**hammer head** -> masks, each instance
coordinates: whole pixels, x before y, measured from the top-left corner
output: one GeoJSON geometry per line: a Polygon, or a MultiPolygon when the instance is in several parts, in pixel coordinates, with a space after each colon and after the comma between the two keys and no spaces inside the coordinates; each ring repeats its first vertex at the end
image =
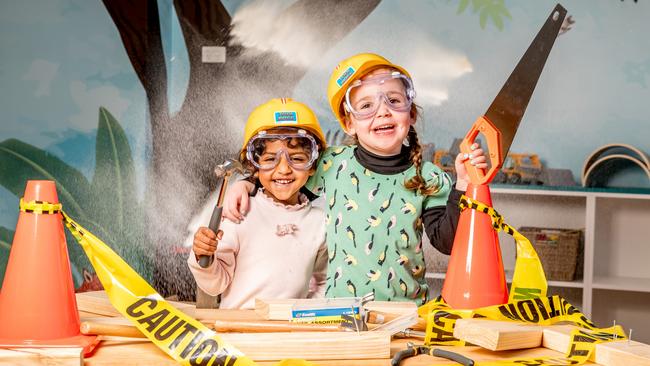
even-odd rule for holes
{"type": "Polygon", "coordinates": [[[218,165],[214,170],[215,173],[218,178],[222,178],[226,176],[230,176],[232,173],[237,172],[245,176],[249,175],[249,172],[243,166],[240,162],[232,159],[226,159],[223,164],[218,165]]]}

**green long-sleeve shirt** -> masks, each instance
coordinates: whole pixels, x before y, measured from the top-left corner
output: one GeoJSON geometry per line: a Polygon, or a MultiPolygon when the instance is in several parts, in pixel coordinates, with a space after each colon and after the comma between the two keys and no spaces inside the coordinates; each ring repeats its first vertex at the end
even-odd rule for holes
{"type": "Polygon", "coordinates": [[[441,169],[430,162],[422,162],[422,176],[428,184],[439,186],[439,192],[430,196],[423,196],[405,188],[403,183],[415,175],[415,166],[395,174],[381,174],[371,171],[360,164],[354,155],[355,146],[327,148],[320,159],[316,170],[306,187],[315,192],[324,192],[326,197],[327,240],[329,256],[327,297],[361,296],[374,291],[376,300],[415,301],[421,304],[427,300],[428,288],[424,279],[425,269],[421,240],[423,230],[421,217],[423,210],[438,206],[445,206],[451,189],[451,181],[441,169]]]}

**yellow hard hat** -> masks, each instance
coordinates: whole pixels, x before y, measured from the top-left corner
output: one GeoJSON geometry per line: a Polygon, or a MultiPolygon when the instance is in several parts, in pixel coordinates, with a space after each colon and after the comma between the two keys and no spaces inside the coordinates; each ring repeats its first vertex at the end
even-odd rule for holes
{"type": "Polygon", "coordinates": [[[376,54],[368,53],[361,53],[344,60],[339,63],[331,75],[329,80],[327,93],[332,111],[343,129],[345,130],[344,116],[341,112],[341,108],[347,89],[352,82],[358,79],[372,69],[382,66],[393,68],[410,78],[410,74],[402,67],[392,63],[383,57],[376,54]]]}
{"type": "Polygon", "coordinates": [[[250,139],[261,131],[279,127],[291,127],[300,128],[311,132],[314,136],[321,144],[324,150],[326,146],[326,141],[323,133],[317,118],[313,111],[307,106],[290,98],[277,98],[269,101],[255,108],[249,115],[245,128],[242,150],[245,150],[250,139]]]}

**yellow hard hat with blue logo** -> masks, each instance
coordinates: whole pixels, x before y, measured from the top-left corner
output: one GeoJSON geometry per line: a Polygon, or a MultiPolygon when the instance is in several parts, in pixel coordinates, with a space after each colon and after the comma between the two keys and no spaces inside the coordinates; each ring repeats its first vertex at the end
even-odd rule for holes
{"type": "Polygon", "coordinates": [[[385,58],[376,54],[370,53],[362,53],[353,56],[340,62],[336,67],[330,77],[328,85],[327,94],[331,109],[344,131],[345,130],[344,115],[342,111],[342,107],[347,89],[353,81],[357,80],[371,70],[383,66],[395,69],[406,76],[410,78],[410,74],[402,67],[391,62],[385,58]]]}
{"type": "Polygon", "coordinates": [[[326,147],[326,140],[316,116],[312,110],[306,105],[289,98],[277,98],[269,101],[255,108],[249,115],[245,128],[242,150],[246,150],[249,140],[261,131],[279,127],[291,127],[299,129],[303,129],[313,134],[315,138],[319,141],[323,149],[326,147]]]}

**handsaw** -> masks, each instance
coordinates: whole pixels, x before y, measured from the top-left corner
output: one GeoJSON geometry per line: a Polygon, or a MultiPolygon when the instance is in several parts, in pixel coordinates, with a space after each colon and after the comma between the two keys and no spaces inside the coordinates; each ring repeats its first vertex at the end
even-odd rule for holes
{"type": "Polygon", "coordinates": [[[478,118],[461,143],[460,148],[461,152],[468,154],[472,152],[470,148],[475,141],[479,133],[483,133],[488,148],[490,164],[490,168],[487,172],[470,164],[469,158],[464,163],[472,184],[489,184],[500,168],[507,154],[549,54],[566,16],[567,10],[559,4],[557,4],[517,65],[484,115],[478,118]]]}

